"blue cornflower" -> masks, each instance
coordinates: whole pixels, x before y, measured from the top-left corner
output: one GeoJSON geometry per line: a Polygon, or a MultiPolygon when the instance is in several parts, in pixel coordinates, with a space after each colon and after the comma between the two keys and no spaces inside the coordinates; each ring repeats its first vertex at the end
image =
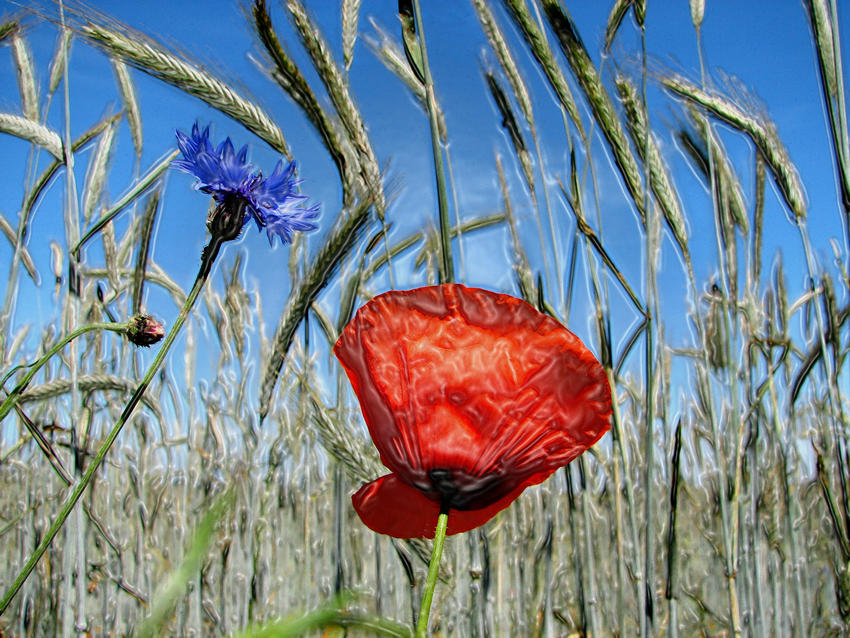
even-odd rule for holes
{"type": "Polygon", "coordinates": [[[218,204],[208,223],[211,232],[220,234],[226,240],[235,238],[251,217],[261,231],[265,227],[270,244],[277,235],[283,244],[291,243],[293,231],[309,231],[319,227],[312,221],[320,214],[318,205],[304,208],[302,204],[307,198],[294,190],[301,181],[294,178],[295,162],[291,162],[284,168],[284,162],[279,160],[271,175],[266,179],[247,159],[247,145],[236,152],[229,137],[215,149],[209,139],[209,126],[201,130],[196,122],[190,135],[176,130],[178,146],[184,158],[173,162],[175,167],[193,175],[197,180],[194,188],[212,195],[218,204]]]}

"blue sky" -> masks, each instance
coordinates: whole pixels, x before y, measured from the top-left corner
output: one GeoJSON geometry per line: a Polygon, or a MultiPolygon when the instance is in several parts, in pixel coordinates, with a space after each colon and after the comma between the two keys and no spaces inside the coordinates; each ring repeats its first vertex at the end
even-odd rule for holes
{"type": "MultiPolygon", "coordinates": [[[[747,87],[766,107],[799,170],[808,197],[810,231],[819,258],[829,264],[829,237],[843,241],[828,137],[807,20],[802,2],[717,0],[707,3],[703,32],[707,63],[715,82],[747,87]]],[[[234,1],[186,2],[122,2],[89,2],[104,13],[185,52],[251,92],[279,124],[299,164],[303,192],[322,204],[324,230],[337,214],[340,194],[335,169],[313,130],[297,108],[250,60],[261,57],[250,33],[243,6],[234,1]]],[[[530,247],[536,232],[517,168],[481,74],[481,55],[486,43],[469,2],[423,2],[425,27],[438,96],[446,115],[462,217],[469,219],[494,212],[501,207],[493,156],[495,149],[506,159],[514,202],[530,247]]],[[[367,122],[378,160],[401,185],[390,215],[398,238],[436,218],[431,155],[427,121],[402,84],[386,71],[367,47],[363,36],[376,37],[369,17],[397,37],[396,2],[365,1],[361,10],[360,35],[350,76],[352,90],[367,122]]],[[[143,170],[174,147],[174,128],[188,129],[194,121],[212,122],[215,138],[230,135],[237,146],[249,143],[254,162],[269,172],[278,156],[235,122],[175,89],[133,70],[141,105],[145,138],[143,170]]],[[[158,224],[154,258],[187,290],[194,277],[205,236],[206,198],[190,189],[191,177],[174,171],[168,178],[165,204],[158,224]]],[[[698,280],[708,280],[716,264],[710,202],[674,142],[670,127],[681,115],[676,104],[653,85],[650,91],[653,124],[680,191],[689,223],[698,280]]],[[[531,58],[526,54],[500,5],[497,14],[533,93],[563,252],[573,228],[553,178],[566,179],[568,168],[561,116],[531,58]]],[[[70,80],[72,137],[80,133],[105,114],[121,108],[111,70],[104,55],[78,40],[72,50],[70,80]]],[[[698,79],[697,51],[687,1],[648,4],[647,41],[653,71],[676,70],[698,79]]],[[[599,172],[606,246],[637,287],[641,287],[639,226],[618,177],[608,170],[599,172]]],[[[264,236],[249,228],[239,245],[248,254],[247,278],[261,289],[270,331],[289,291],[284,273],[289,252],[279,247],[271,251],[264,236]]],[[[465,245],[468,283],[513,292],[506,231],[487,232],[465,245]]],[[[803,286],[798,236],[769,182],[765,232],[765,263],[770,265],[777,250],[785,256],[792,292],[803,286]]],[[[27,145],[3,135],[0,140],[0,212],[14,224],[26,177],[27,145]]],[[[61,222],[61,183],[58,179],[34,218],[29,246],[43,275],[49,273],[49,240],[64,243],[61,222]]],[[[610,2],[565,2],[591,55],[598,63],[610,2]]],[[[29,16],[25,33],[43,90],[56,41],[56,27],[29,16]]],[[[108,193],[113,202],[134,178],[134,160],[127,126],[121,124],[108,193]]],[[[670,241],[664,247],[663,293],[681,316],[686,288],[670,241]]],[[[0,47],[0,112],[20,113],[20,103],[9,46],[0,47]]],[[[341,60],[339,3],[324,0],[306,2],[341,60]]],[[[18,313],[15,325],[54,319],[50,281],[37,290],[24,281],[20,295],[38,302],[33,312],[18,313]]],[[[742,138],[725,131],[723,142],[740,168],[748,204],[752,205],[753,150],[742,138]]],[[[626,72],[638,70],[639,38],[631,19],[627,19],[615,44],[613,57],[626,72]]],[[[315,87],[319,84],[278,3],[272,1],[273,17],[286,45],[315,87]]],[[[0,240],[0,280],[5,282],[11,248],[0,240]]],[[[62,130],[62,103],[57,95],[47,121],[62,130]]],[[[17,3],[0,2],[0,15],[20,15],[17,3]]],[[[167,318],[177,311],[172,306],[149,309],[167,318]]],[[[672,314],[667,323],[682,337],[682,323],[672,314]]],[[[421,272],[407,279],[410,285],[425,282],[421,272]]],[[[579,322],[573,329],[587,335],[589,327],[579,322]]],[[[77,180],[85,180],[84,155],[77,180]]],[[[234,247],[229,248],[225,264],[235,257],[234,247]]],[[[98,260],[97,248],[91,248],[87,257],[98,260]]],[[[602,148],[597,140],[594,151],[600,161],[602,148]]]]}

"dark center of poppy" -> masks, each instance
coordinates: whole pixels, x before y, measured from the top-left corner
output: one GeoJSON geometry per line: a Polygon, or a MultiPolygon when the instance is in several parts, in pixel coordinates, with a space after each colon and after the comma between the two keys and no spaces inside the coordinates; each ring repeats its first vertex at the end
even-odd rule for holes
{"type": "Polygon", "coordinates": [[[489,474],[485,476],[474,476],[461,469],[455,468],[433,468],[428,471],[428,476],[431,486],[422,490],[431,496],[436,493],[442,505],[458,510],[472,510],[484,508],[499,500],[515,487],[515,481],[510,481],[498,474],[489,474]]]}

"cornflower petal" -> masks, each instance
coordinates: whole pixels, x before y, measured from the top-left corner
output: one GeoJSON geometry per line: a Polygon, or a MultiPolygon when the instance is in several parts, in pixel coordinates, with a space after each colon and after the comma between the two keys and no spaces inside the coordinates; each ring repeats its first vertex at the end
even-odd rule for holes
{"type": "Polygon", "coordinates": [[[319,208],[317,204],[309,208],[299,208],[293,207],[284,213],[279,211],[268,216],[266,227],[269,243],[273,245],[273,240],[275,236],[279,237],[284,245],[292,242],[292,231],[308,231],[317,229],[318,225],[310,220],[317,218],[319,214],[319,208]]]}
{"type": "MultiPolygon", "coordinates": [[[[238,209],[242,216],[241,221],[243,225],[252,217],[260,230],[266,228],[270,243],[276,235],[285,244],[291,242],[293,231],[313,230],[318,226],[310,221],[318,216],[318,205],[306,208],[300,205],[307,198],[294,190],[300,180],[293,179],[295,165],[292,161],[284,168],[283,160],[279,160],[271,175],[266,180],[247,159],[248,149],[247,145],[236,151],[228,136],[215,149],[209,139],[209,125],[202,130],[196,121],[190,135],[176,130],[177,143],[183,157],[173,162],[173,166],[196,177],[195,189],[212,195],[221,207],[238,209]]],[[[221,209],[219,214],[230,215],[232,211],[221,209]]]]}

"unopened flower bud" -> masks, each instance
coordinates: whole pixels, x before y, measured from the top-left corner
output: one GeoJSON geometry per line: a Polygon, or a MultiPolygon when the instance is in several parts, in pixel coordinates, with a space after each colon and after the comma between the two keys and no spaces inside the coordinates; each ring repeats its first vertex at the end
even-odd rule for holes
{"type": "Polygon", "coordinates": [[[134,345],[147,347],[160,341],[163,337],[165,333],[163,323],[148,315],[140,314],[130,319],[126,332],[127,337],[134,345]]]}

